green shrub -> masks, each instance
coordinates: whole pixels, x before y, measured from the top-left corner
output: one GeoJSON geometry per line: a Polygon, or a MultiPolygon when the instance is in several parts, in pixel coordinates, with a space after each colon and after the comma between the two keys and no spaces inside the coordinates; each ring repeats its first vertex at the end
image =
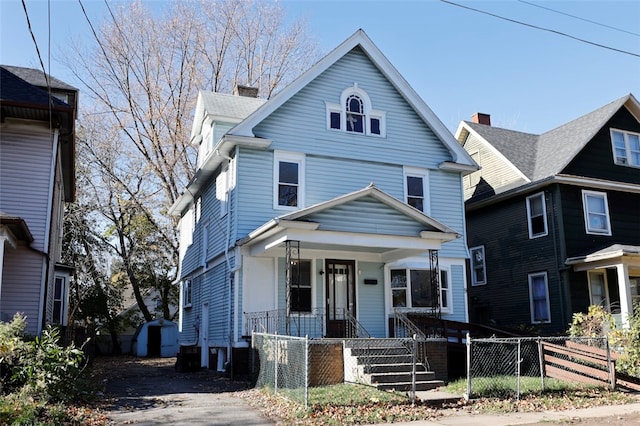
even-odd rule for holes
{"type": "Polygon", "coordinates": [[[61,347],[58,343],[60,335],[57,328],[49,326],[42,332],[42,335],[29,342],[12,377],[14,381],[22,384],[27,393],[36,397],[61,401],[72,399],[75,395],[75,384],[80,373],[83,359],[83,352],[73,346],[61,347]]]}
{"type": "Polygon", "coordinates": [[[629,318],[629,328],[621,331],[617,340],[614,344],[619,347],[623,348],[622,354],[618,360],[616,367],[621,371],[627,374],[640,377],[640,303],[636,303],[634,307],[634,313],[629,318]]]}
{"type": "Polygon", "coordinates": [[[588,307],[588,313],[577,313],[573,315],[573,320],[569,330],[570,335],[576,337],[592,337],[607,336],[609,343],[612,348],[619,348],[621,354],[616,364],[616,370],[634,376],[640,377],[640,304],[634,305],[634,312],[629,318],[629,328],[621,329],[615,329],[615,321],[612,315],[600,306],[593,305],[588,307]]]}

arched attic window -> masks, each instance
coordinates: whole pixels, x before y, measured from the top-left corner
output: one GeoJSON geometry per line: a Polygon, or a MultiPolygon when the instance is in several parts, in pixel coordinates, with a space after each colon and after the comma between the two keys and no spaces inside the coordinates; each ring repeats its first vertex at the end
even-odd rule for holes
{"type": "Polygon", "coordinates": [[[341,95],[339,104],[326,102],[327,118],[327,129],[382,137],[386,136],[385,113],[382,111],[372,109],[370,99],[367,93],[359,87],[356,82],[354,85],[343,90],[341,95]]]}

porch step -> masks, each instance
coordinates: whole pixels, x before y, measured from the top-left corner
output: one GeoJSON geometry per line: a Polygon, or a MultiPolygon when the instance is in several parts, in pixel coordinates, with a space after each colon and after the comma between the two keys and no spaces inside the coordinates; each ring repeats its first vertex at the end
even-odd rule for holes
{"type": "MultiPolygon", "coordinates": [[[[410,391],[412,387],[412,373],[414,360],[409,347],[406,347],[402,341],[396,341],[392,339],[364,342],[359,341],[349,348],[349,353],[359,367],[355,380],[374,386],[382,390],[410,391]]],[[[444,385],[443,381],[435,379],[435,373],[427,370],[423,364],[416,364],[416,390],[422,391],[434,389],[444,385]]]]}
{"type": "Polygon", "coordinates": [[[355,356],[362,356],[385,355],[406,355],[408,350],[404,347],[379,347],[375,347],[365,348],[351,348],[351,354],[355,356]]]}
{"type": "MultiPolygon", "coordinates": [[[[364,372],[372,374],[380,373],[403,372],[412,372],[412,363],[392,363],[390,364],[375,364],[369,365],[364,367],[364,372]]],[[[418,372],[425,371],[425,367],[420,364],[416,364],[416,369],[418,372]]]]}
{"type": "Polygon", "coordinates": [[[402,364],[407,364],[411,365],[413,358],[411,354],[407,354],[406,350],[404,355],[399,354],[397,355],[386,355],[386,354],[363,355],[357,356],[358,364],[371,365],[375,365],[402,364]]]}
{"type": "MultiPolygon", "coordinates": [[[[412,387],[412,382],[398,382],[396,383],[384,383],[376,384],[376,388],[382,390],[409,391],[411,391],[412,387]]],[[[424,391],[434,389],[443,386],[444,382],[440,380],[432,380],[428,381],[424,381],[416,382],[416,391],[424,391]]]]}
{"type": "MultiPolygon", "coordinates": [[[[379,373],[371,374],[371,382],[374,384],[386,384],[388,383],[411,382],[411,377],[412,373],[411,370],[408,371],[379,373]]],[[[423,382],[430,381],[434,380],[435,374],[434,372],[422,371],[416,371],[416,382],[423,382]]]]}

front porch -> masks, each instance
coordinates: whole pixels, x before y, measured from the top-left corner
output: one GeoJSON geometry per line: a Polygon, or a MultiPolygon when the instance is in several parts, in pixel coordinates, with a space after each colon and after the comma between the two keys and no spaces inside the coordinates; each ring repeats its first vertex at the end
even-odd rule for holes
{"type": "Polygon", "coordinates": [[[630,318],[635,309],[640,309],[640,246],[634,246],[616,244],[583,256],[573,257],[566,260],[566,264],[572,266],[575,272],[586,272],[590,304],[602,306],[613,314],[616,321],[616,325],[620,327],[628,327],[630,318]]]}

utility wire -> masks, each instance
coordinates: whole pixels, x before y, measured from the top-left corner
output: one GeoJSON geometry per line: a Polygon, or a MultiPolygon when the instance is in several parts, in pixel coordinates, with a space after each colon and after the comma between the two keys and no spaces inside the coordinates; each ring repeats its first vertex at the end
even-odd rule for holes
{"type": "Polygon", "coordinates": [[[440,0],[441,2],[466,9],[483,14],[514,23],[526,26],[532,28],[553,33],[559,35],[566,37],[588,44],[610,50],[640,58],[640,54],[604,45],[580,38],[555,30],[538,26],[520,21],[505,17],[485,11],[460,4],[447,0],[440,0]]]}
{"type": "Polygon", "coordinates": [[[536,7],[551,11],[555,13],[561,14],[567,16],[597,25],[614,30],[626,33],[632,35],[640,37],[640,34],[634,32],[619,28],[611,26],[595,21],[594,21],[574,15],[560,11],[544,6],[523,0],[518,0],[519,2],[527,4],[536,7]]]}
{"type": "Polygon", "coordinates": [[[50,93],[50,88],[49,77],[46,71],[40,51],[34,34],[32,29],[30,20],[26,5],[24,0],[22,0],[22,4],[27,22],[28,28],[35,46],[35,47],[40,64],[43,71],[46,83],[50,93]]]}

